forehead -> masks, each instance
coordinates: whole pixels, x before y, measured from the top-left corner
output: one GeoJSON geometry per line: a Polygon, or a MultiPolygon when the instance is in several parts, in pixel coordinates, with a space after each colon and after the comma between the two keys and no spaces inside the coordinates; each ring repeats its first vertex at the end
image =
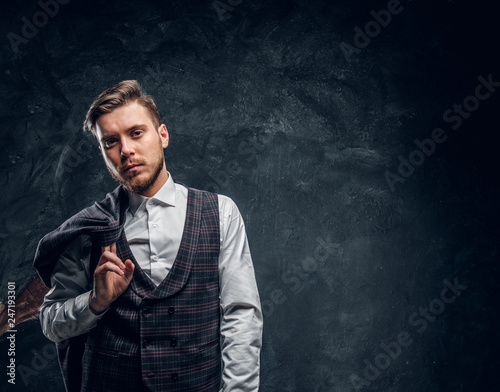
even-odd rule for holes
{"type": "Polygon", "coordinates": [[[96,132],[102,134],[118,133],[126,131],[135,125],[144,124],[153,127],[151,117],[147,109],[136,101],[132,101],[115,109],[111,112],[103,115],[98,118],[96,122],[96,132]]]}

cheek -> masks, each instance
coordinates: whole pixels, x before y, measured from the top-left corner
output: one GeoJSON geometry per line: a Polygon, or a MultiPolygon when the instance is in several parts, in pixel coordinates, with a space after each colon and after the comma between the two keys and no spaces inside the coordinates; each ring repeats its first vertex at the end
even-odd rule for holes
{"type": "Polygon", "coordinates": [[[103,157],[105,161],[108,166],[114,167],[118,166],[120,161],[116,159],[115,154],[107,152],[108,153],[103,153],[103,157]]]}

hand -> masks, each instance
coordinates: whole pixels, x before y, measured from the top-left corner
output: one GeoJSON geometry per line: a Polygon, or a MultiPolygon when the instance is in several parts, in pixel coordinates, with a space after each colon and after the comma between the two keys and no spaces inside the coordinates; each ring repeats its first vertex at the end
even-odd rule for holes
{"type": "Polygon", "coordinates": [[[102,248],[102,253],[98,264],[94,272],[94,286],[89,298],[89,305],[92,312],[96,314],[104,312],[127,288],[131,281],[135,267],[131,260],[127,259],[124,264],[116,254],[116,243],[102,248]]]}

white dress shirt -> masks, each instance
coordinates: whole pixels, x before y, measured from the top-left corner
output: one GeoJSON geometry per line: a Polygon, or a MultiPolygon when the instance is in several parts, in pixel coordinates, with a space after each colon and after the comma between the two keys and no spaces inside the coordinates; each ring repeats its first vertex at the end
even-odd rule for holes
{"type": "MultiPolygon", "coordinates": [[[[220,223],[220,241],[219,270],[221,322],[223,372],[222,376],[223,384],[221,391],[258,391],[259,382],[260,350],[262,343],[262,311],[243,219],[235,203],[226,196],[218,195],[220,223]]],[[[167,182],[153,197],[148,198],[129,192],[129,201],[124,228],[127,240],[137,262],[157,286],[162,282],[172,267],[180,246],[187,209],[187,187],[174,183],[170,172],[167,182]]],[[[89,236],[80,236],[65,250],[54,270],[51,278],[52,288],[47,294],[40,309],[40,320],[44,334],[52,341],[57,342],[90,331],[104,314],[96,315],[89,309],[89,297],[93,281],[89,268],[91,243],[89,236]]]]}

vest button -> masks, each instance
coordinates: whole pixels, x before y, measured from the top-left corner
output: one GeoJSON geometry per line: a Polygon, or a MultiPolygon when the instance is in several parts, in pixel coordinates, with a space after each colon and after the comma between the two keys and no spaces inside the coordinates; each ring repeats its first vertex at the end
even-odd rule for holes
{"type": "Polygon", "coordinates": [[[177,345],[177,341],[175,337],[172,337],[170,341],[170,345],[173,347],[175,347],[177,345]]]}
{"type": "Polygon", "coordinates": [[[178,375],[175,371],[171,376],[172,381],[177,381],[178,379],[178,375]]]}
{"type": "Polygon", "coordinates": [[[170,314],[174,314],[175,310],[175,308],[171,306],[171,307],[168,308],[168,313],[170,314]]]}
{"type": "Polygon", "coordinates": [[[146,348],[150,346],[151,345],[150,341],[149,341],[146,339],[144,339],[143,342],[143,348],[146,348]]]}
{"type": "Polygon", "coordinates": [[[151,315],[150,311],[148,310],[150,309],[143,309],[142,312],[143,317],[147,318],[147,317],[151,315]]]}

